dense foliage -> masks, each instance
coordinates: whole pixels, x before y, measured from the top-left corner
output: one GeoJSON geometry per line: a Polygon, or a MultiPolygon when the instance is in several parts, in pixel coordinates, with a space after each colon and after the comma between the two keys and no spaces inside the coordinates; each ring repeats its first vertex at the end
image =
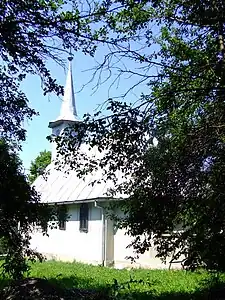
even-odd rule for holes
{"type": "MultiPolygon", "coordinates": [[[[62,149],[65,156],[65,160],[82,175],[98,168],[103,168],[104,179],[115,179],[115,189],[111,193],[117,192],[128,194],[129,198],[122,207],[127,216],[119,223],[129,229],[130,234],[135,237],[133,245],[139,254],[154,244],[157,248],[159,257],[165,258],[176,251],[184,255],[186,266],[193,268],[202,264],[210,268],[224,270],[225,228],[224,218],[225,208],[223,200],[224,190],[224,91],[225,85],[224,74],[224,1],[147,1],[110,1],[78,3],[71,1],[16,1],[3,0],[0,5],[0,46],[2,65],[0,72],[1,98],[0,119],[1,135],[14,141],[24,140],[25,134],[22,125],[23,119],[31,117],[36,113],[29,108],[26,97],[19,89],[19,82],[24,79],[26,73],[39,74],[42,79],[44,93],[53,91],[59,94],[64,91],[51,76],[45,62],[49,58],[63,64],[60,54],[70,48],[94,55],[97,44],[104,43],[106,53],[96,70],[95,75],[106,69],[111,74],[116,67],[119,77],[126,75],[136,77],[136,85],[145,81],[150,92],[141,95],[139,103],[127,104],[120,101],[111,100],[108,104],[106,117],[98,113],[94,117],[88,116],[80,130],[77,138],[98,147],[100,151],[104,150],[101,160],[80,164],[75,139],[66,139],[62,149]],[[124,173],[123,184],[117,181],[117,169],[124,173]],[[68,152],[76,152],[73,157],[68,152]],[[158,144],[154,145],[154,137],[158,144]]],[[[134,87],[128,86],[127,93],[134,87]]],[[[177,259],[176,254],[172,259],[177,259]]]]}
{"type": "Polygon", "coordinates": [[[58,95],[63,93],[63,89],[51,75],[47,65],[50,60],[64,66],[63,53],[68,54],[70,48],[75,50],[79,49],[85,53],[93,54],[95,47],[92,43],[87,43],[89,37],[79,32],[88,33],[88,24],[85,20],[86,12],[83,12],[84,22],[74,2],[75,1],[48,0],[40,1],[20,0],[2,0],[0,4],[0,55],[1,59],[0,74],[0,138],[5,139],[1,146],[1,180],[0,184],[1,214],[0,218],[1,236],[5,238],[7,245],[7,256],[4,270],[15,277],[19,277],[27,267],[25,256],[32,258],[34,254],[29,248],[29,233],[33,223],[48,219],[49,215],[39,202],[39,198],[30,186],[22,172],[22,167],[15,154],[11,149],[11,145],[16,149],[21,149],[21,143],[26,137],[26,132],[23,125],[26,119],[30,119],[37,113],[29,105],[27,97],[21,90],[20,84],[25,78],[27,74],[36,74],[40,76],[44,94],[54,92],[58,95]],[[16,230],[19,222],[20,229],[16,230]]]}
{"type": "Polygon", "coordinates": [[[17,143],[25,140],[25,132],[22,126],[23,122],[26,118],[30,118],[36,113],[29,106],[27,97],[20,91],[20,84],[25,78],[27,74],[36,74],[40,76],[44,94],[54,92],[58,95],[63,93],[63,89],[51,75],[47,66],[48,60],[52,60],[60,65],[64,65],[63,55],[68,53],[69,49],[80,50],[87,54],[93,55],[96,46],[89,42],[88,31],[88,27],[90,22],[86,22],[87,17],[84,10],[82,17],[73,1],[65,1],[60,0],[32,1],[3,0],[0,4],[0,54],[1,58],[0,77],[0,125],[1,135],[10,140],[14,139],[17,143]]]}
{"type": "Polygon", "coordinates": [[[31,162],[30,171],[28,176],[30,183],[33,183],[36,178],[43,173],[46,168],[51,162],[51,152],[49,151],[43,150],[45,151],[41,151],[37,157],[36,157],[34,161],[31,162]]]}
{"type": "Polygon", "coordinates": [[[34,260],[37,258],[42,259],[41,255],[37,253],[29,248],[30,242],[30,233],[35,225],[40,226],[43,230],[43,234],[47,234],[47,222],[51,215],[51,211],[49,207],[39,203],[39,198],[34,189],[30,187],[26,177],[23,173],[23,170],[21,162],[18,157],[6,143],[2,140],[0,143],[0,167],[1,171],[0,192],[0,197],[1,201],[0,206],[0,232],[1,242],[4,238],[4,248],[7,249],[4,264],[3,264],[5,273],[6,272],[15,278],[21,277],[23,273],[28,270],[28,265],[26,259],[34,260]]]}
{"type": "Polygon", "coordinates": [[[114,37],[113,44],[99,68],[115,66],[115,59],[136,62],[136,70],[125,63],[119,68],[120,75],[130,74],[148,85],[149,93],[141,95],[139,102],[129,105],[122,101],[110,100],[107,104],[107,114],[103,117],[100,112],[93,117],[87,115],[82,127],[76,128],[79,132],[77,138],[98,148],[103,154],[100,160],[85,158],[81,166],[74,138],[61,140],[58,144],[63,145],[63,153],[67,152],[64,163],[69,163],[81,176],[95,169],[102,168],[104,175],[103,180],[111,179],[115,180],[115,189],[111,191],[112,196],[118,193],[129,195],[129,199],[123,203],[122,208],[126,215],[119,223],[134,237],[133,246],[139,255],[154,245],[158,250],[158,256],[165,260],[169,255],[174,262],[183,254],[185,266],[193,269],[200,265],[205,266],[210,269],[225,270],[223,255],[225,248],[224,196],[225,152],[224,143],[225,131],[225,110],[224,93],[225,89],[224,64],[224,23],[224,1],[125,1],[102,3],[105,9],[102,19],[103,28],[107,30],[107,37],[114,37]],[[124,174],[123,183],[117,180],[117,169],[124,174]],[[71,160],[70,151],[75,153],[71,160]]]}

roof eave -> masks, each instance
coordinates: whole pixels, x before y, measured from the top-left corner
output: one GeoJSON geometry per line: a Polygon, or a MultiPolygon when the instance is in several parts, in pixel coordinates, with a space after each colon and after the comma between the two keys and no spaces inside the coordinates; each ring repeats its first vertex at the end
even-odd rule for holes
{"type": "Polygon", "coordinates": [[[48,127],[51,128],[55,127],[65,122],[68,124],[71,124],[72,125],[76,123],[82,122],[82,121],[78,119],[77,120],[73,120],[69,119],[71,120],[67,119],[69,120],[65,119],[57,119],[57,120],[49,122],[49,123],[48,127]]]}
{"type": "Polygon", "coordinates": [[[45,202],[45,204],[54,205],[65,205],[76,204],[80,204],[85,202],[86,203],[97,202],[95,201],[100,202],[119,201],[126,200],[123,198],[119,198],[103,197],[99,197],[101,198],[84,199],[79,200],[63,201],[49,202],[45,202]]]}

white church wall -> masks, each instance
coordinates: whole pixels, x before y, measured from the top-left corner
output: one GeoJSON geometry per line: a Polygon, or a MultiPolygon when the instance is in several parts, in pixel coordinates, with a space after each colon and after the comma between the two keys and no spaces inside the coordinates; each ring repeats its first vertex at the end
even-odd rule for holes
{"type": "Polygon", "coordinates": [[[89,205],[89,210],[88,233],[80,232],[79,228],[80,224],[79,217],[79,205],[68,205],[68,214],[70,215],[70,219],[66,223],[66,230],[62,230],[56,229],[49,230],[49,237],[44,236],[40,233],[34,232],[32,236],[31,247],[44,254],[47,258],[51,258],[69,261],[79,261],[96,264],[100,264],[102,257],[102,229],[101,210],[97,208],[91,203],[89,205]]]}
{"type": "Polygon", "coordinates": [[[145,268],[158,269],[162,269],[169,268],[169,264],[164,264],[160,259],[155,257],[157,253],[155,249],[152,247],[147,251],[143,254],[139,255],[139,258],[134,260],[136,261],[132,263],[132,260],[127,258],[128,257],[135,257],[135,253],[133,247],[126,247],[131,244],[133,238],[127,235],[125,229],[119,229],[115,231],[114,240],[114,259],[115,267],[118,268],[132,267],[136,268],[140,267],[145,268]]]}
{"type": "MultiPolygon", "coordinates": [[[[79,217],[79,204],[73,205],[68,205],[68,214],[70,215],[70,219],[66,222],[66,230],[61,230],[57,229],[49,230],[49,237],[45,236],[38,232],[33,233],[31,244],[33,248],[44,254],[47,258],[68,261],[77,261],[94,264],[102,264],[102,254],[103,248],[102,243],[103,235],[102,210],[94,206],[94,203],[89,203],[89,210],[88,233],[80,232],[79,228],[80,224],[79,217]]],[[[136,268],[140,267],[145,268],[160,269],[169,268],[169,264],[162,263],[161,260],[155,257],[157,253],[153,247],[151,248],[143,254],[133,263],[127,257],[134,257],[134,250],[132,247],[128,248],[127,246],[131,243],[133,238],[127,235],[125,229],[116,229],[112,220],[106,220],[105,225],[106,229],[105,238],[105,265],[109,266],[113,266],[117,268],[136,268]]],[[[170,266],[172,268],[181,268],[181,264],[177,263],[170,266]]],[[[121,212],[117,211],[117,214],[121,215],[121,212]]]]}
{"type": "Polygon", "coordinates": [[[109,219],[107,219],[106,222],[106,250],[105,255],[106,265],[108,266],[112,266],[114,263],[114,230],[113,221],[109,219]]]}
{"type": "MultiPolygon", "coordinates": [[[[159,269],[178,268],[182,267],[180,263],[169,265],[169,257],[166,264],[161,261],[161,259],[155,257],[157,254],[156,248],[152,247],[147,251],[143,254],[140,254],[138,259],[133,262],[127,257],[135,257],[135,252],[133,247],[128,247],[134,239],[126,233],[126,229],[119,229],[115,227],[114,230],[114,266],[117,268],[140,268],[138,267],[144,268],[159,269]]],[[[122,212],[118,210],[117,215],[121,217],[122,216],[122,212]]]]}

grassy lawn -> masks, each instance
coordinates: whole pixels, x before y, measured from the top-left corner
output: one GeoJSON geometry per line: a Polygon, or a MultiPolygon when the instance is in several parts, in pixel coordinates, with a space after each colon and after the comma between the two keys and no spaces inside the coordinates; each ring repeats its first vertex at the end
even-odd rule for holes
{"type": "MultiPolygon", "coordinates": [[[[98,266],[94,266],[77,263],[67,263],[61,262],[50,261],[42,263],[37,263],[33,264],[29,276],[36,277],[45,278],[55,283],[68,287],[74,287],[88,289],[94,289],[99,290],[106,289],[110,287],[115,291],[120,293],[122,298],[117,299],[181,299],[205,299],[205,289],[210,278],[209,274],[205,272],[191,272],[178,270],[174,271],[162,270],[146,270],[142,269],[130,270],[118,270],[110,268],[106,268],[98,266]]],[[[225,275],[221,276],[222,281],[225,281],[225,275]]]]}
{"type": "MultiPolygon", "coordinates": [[[[118,270],[110,268],[106,268],[98,266],[94,266],[77,263],[67,263],[51,261],[43,263],[38,263],[34,264],[31,270],[30,276],[47,278],[52,281],[65,285],[67,287],[74,287],[90,289],[104,289],[110,286],[115,290],[117,290],[115,280],[118,282],[119,288],[118,290],[124,294],[133,295],[134,299],[147,299],[151,298],[166,299],[173,298],[182,299],[200,299],[204,293],[204,290],[210,278],[206,272],[190,272],[178,270],[146,270],[142,269],[130,270],[118,270]]],[[[225,280],[224,276],[222,276],[222,280],[225,280]]]]}

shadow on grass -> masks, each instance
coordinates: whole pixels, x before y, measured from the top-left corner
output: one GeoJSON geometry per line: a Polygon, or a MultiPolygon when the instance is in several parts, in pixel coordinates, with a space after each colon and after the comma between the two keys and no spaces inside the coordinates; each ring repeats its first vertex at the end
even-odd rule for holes
{"type": "Polygon", "coordinates": [[[186,300],[205,300],[203,299],[212,300],[220,300],[225,299],[225,284],[221,282],[215,282],[213,278],[211,281],[203,281],[201,288],[193,292],[166,292],[160,293],[154,290],[154,284],[152,284],[148,291],[141,291],[141,287],[138,291],[133,291],[129,288],[119,283],[116,288],[114,284],[110,285],[106,285],[99,283],[93,283],[93,279],[80,278],[75,276],[51,278],[48,280],[53,283],[62,287],[71,288],[77,288],[89,290],[93,290],[103,292],[108,295],[113,295],[117,294],[117,297],[110,299],[127,299],[144,300],[148,299],[161,300],[173,300],[171,299],[179,300],[177,299],[186,300]]]}
{"type": "Polygon", "coordinates": [[[11,280],[6,278],[0,278],[0,290],[1,290],[6,286],[10,284],[11,280]]]}
{"type": "MultiPolygon", "coordinates": [[[[48,278],[48,281],[57,286],[64,288],[77,288],[82,290],[103,292],[105,295],[118,296],[110,298],[111,299],[122,300],[127,299],[134,300],[144,300],[148,299],[161,300],[179,300],[177,299],[186,300],[225,300],[225,283],[216,277],[212,277],[209,279],[202,281],[199,288],[195,291],[167,292],[160,292],[154,289],[157,283],[151,282],[149,284],[149,288],[142,289],[142,283],[133,284],[139,287],[137,289],[132,288],[132,283],[128,282],[115,282],[111,284],[105,284],[101,282],[96,280],[91,273],[89,278],[77,276],[75,275],[66,277],[62,275],[62,274],[56,277],[48,278]]],[[[6,286],[10,284],[11,280],[4,278],[0,278],[0,290],[6,286]]],[[[107,297],[102,299],[107,299],[107,297]]]]}

